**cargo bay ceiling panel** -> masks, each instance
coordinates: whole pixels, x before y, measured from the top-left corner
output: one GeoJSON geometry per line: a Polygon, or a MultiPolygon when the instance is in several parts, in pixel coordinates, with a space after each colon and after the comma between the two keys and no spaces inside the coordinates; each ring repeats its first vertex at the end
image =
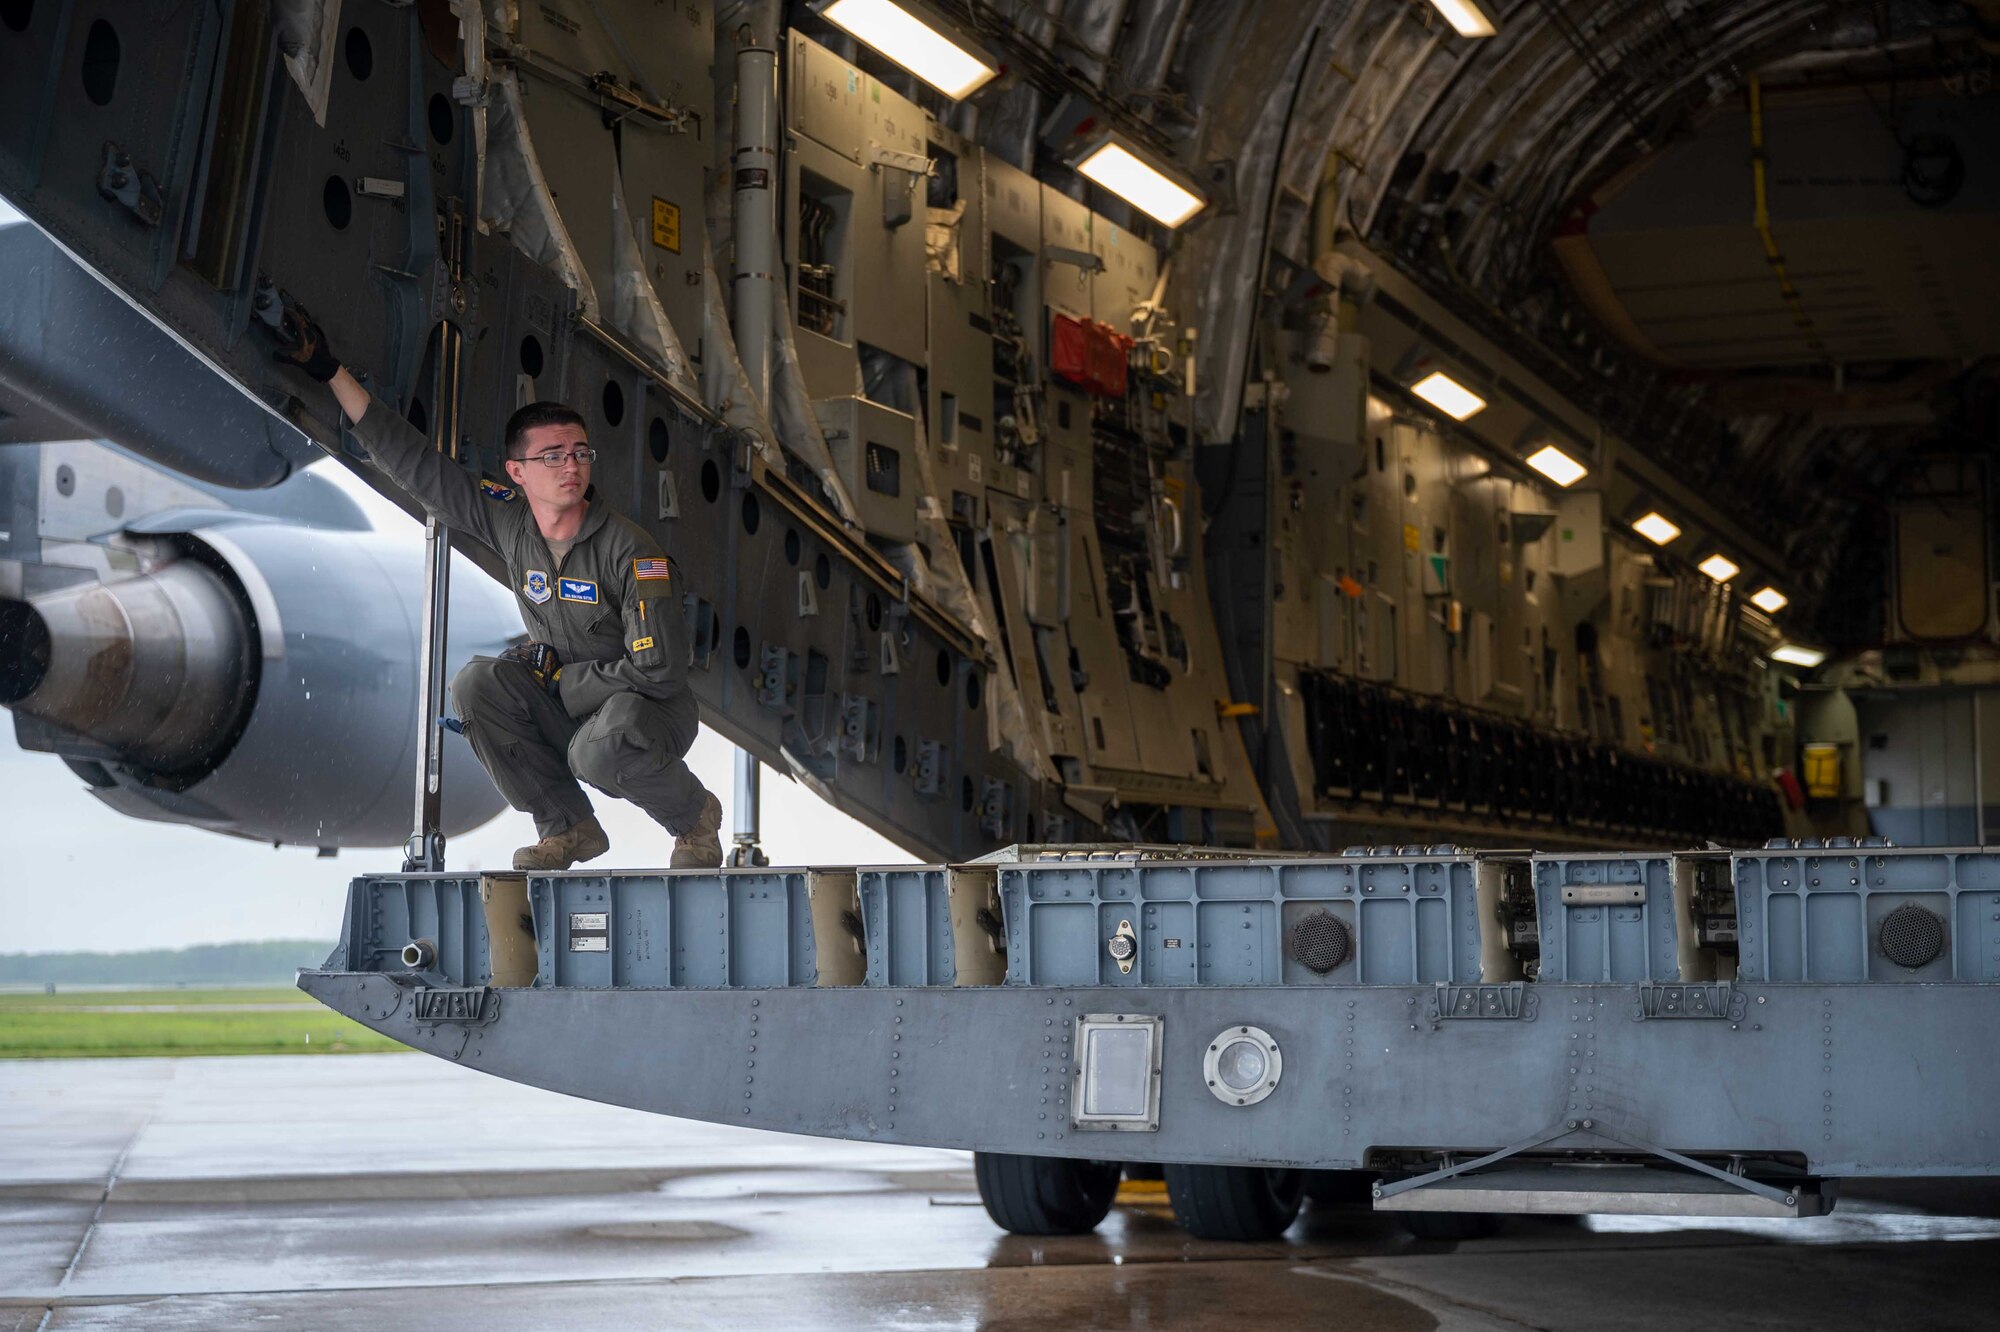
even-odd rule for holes
{"type": "Polygon", "coordinates": [[[1894,124],[1861,92],[1809,91],[1767,101],[1760,118],[1767,215],[1758,225],[1754,117],[1737,106],[1716,113],[1695,133],[1595,192],[1558,233],[1555,250],[1587,304],[1632,349],[1661,364],[1707,370],[1904,360],[1970,361],[2000,352],[2000,247],[2000,101],[1906,96],[1894,124]]]}

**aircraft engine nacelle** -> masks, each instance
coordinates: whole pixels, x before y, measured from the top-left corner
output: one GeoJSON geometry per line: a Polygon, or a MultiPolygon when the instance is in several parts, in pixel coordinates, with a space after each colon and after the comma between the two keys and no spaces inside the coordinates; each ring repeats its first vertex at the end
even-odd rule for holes
{"type": "MultiPolygon", "coordinates": [[[[278,843],[333,847],[402,845],[413,825],[423,547],[370,530],[318,530],[253,516],[217,514],[189,530],[130,533],[140,568],[129,576],[102,575],[0,604],[0,703],[13,709],[22,747],[59,754],[102,801],[124,814],[278,843]]],[[[511,599],[466,561],[454,555],[450,669],[476,654],[495,654],[520,633],[511,599]]],[[[503,803],[461,737],[446,733],[443,827],[450,836],[491,819],[503,803]]]]}

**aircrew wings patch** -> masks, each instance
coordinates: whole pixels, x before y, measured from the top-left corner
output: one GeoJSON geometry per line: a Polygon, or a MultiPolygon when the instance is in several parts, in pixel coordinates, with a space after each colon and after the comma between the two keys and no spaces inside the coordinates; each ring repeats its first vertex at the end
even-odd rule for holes
{"type": "Polygon", "coordinates": [[[635,580],[645,581],[649,580],[670,581],[671,576],[669,560],[663,558],[637,558],[633,561],[635,580]]]}
{"type": "Polygon", "coordinates": [[[519,493],[511,487],[491,479],[481,478],[479,484],[482,497],[499,502],[513,502],[519,493]]]}

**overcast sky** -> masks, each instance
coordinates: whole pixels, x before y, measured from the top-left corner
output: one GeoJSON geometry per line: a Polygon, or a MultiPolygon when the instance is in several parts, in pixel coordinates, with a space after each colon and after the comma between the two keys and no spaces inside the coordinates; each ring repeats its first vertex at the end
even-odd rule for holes
{"type": "MultiPolygon", "coordinates": [[[[19,750],[9,717],[0,726],[0,952],[135,949],[287,937],[334,938],[341,921],[345,883],[356,875],[400,868],[400,851],[358,848],[321,860],[310,847],[280,849],[183,827],[142,822],[109,811],[57,757],[19,750]]],[[[910,863],[913,857],[768,767],[762,783],[764,844],[775,864],[910,863]]],[[[613,848],[591,867],[664,866],[672,838],[633,806],[592,793],[613,848]]],[[[448,846],[449,869],[507,867],[513,848],[535,838],[529,817],[510,810],[448,846]]],[[[733,746],[705,726],[687,761],[724,804],[724,845],[733,821],[733,746]]],[[[377,526],[422,541],[417,524],[336,465],[318,464],[362,503],[377,526]]]]}

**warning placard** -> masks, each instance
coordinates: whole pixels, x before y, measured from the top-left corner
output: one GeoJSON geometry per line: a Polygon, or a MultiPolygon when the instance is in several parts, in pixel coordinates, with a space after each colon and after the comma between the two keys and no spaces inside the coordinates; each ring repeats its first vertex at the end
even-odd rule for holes
{"type": "Polygon", "coordinates": [[[681,211],[679,206],[655,196],[652,200],[652,241],[654,245],[671,251],[677,254],[681,252],[681,211]]]}

